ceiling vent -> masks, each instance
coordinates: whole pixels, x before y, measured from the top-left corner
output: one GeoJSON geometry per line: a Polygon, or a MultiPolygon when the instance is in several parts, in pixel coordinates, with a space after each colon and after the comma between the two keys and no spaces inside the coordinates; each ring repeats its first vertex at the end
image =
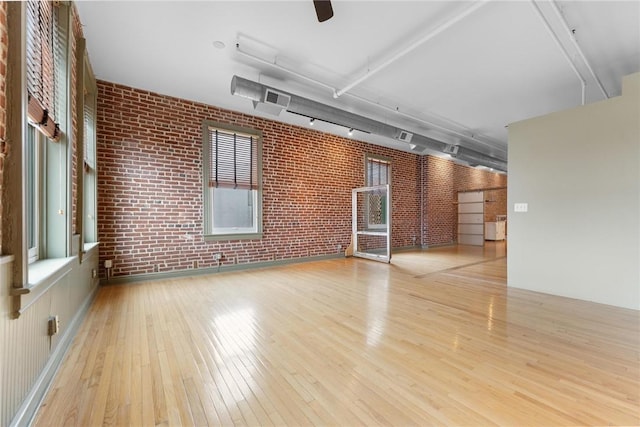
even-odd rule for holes
{"type": "Polygon", "coordinates": [[[253,105],[255,110],[261,111],[270,114],[275,115],[279,115],[282,110],[288,108],[291,98],[289,95],[278,92],[271,89],[267,88],[264,94],[264,99],[261,101],[253,101],[253,105]]]}
{"type": "Polygon", "coordinates": [[[265,92],[264,103],[276,105],[285,110],[289,105],[291,98],[290,96],[282,93],[277,92],[268,88],[267,88],[265,92]]]}
{"type": "Polygon", "coordinates": [[[413,134],[403,130],[401,130],[398,135],[397,138],[399,140],[403,142],[409,143],[411,140],[413,136],[413,134]]]}
{"type": "Polygon", "coordinates": [[[458,154],[459,146],[457,145],[446,145],[443,151],[443,152],[452,156],[456,156],[458,154]]]}

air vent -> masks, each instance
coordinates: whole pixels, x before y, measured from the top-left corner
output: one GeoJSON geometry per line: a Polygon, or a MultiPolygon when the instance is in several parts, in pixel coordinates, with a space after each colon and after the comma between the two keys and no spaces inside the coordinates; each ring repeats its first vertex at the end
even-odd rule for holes
{"type": "Polygon", "coordinates": [[[413,136],[413,134],[403,130],[401,130],[398,135],[397,138],[398,140],[409,143],[411,140],[413,136]]]}
{"type": "Polygon", "coordinates": [[[291,97],[282,93],[277,92],[270,89],[266,89],[265,93],[264,104],[273,104],[278,106],[282,108],[287,108],[289,104],[291,97]]]}
{"type": "Polygon", "coordinates": [[[443,151],[444,153],[449,154],[452,156],[456,156],[458,152],[459,146],[455,145],[446,145],[443,151]]]}

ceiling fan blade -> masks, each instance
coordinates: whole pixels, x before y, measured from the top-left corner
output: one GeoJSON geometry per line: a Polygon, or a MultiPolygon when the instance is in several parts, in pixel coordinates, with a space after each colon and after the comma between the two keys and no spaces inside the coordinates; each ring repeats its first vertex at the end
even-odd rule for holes
{"type": "Polygon", "coordinates": [[[319,22],[323,22],[333,17],[333,11],[332,6],[330,0],[313,0],[314,5],[316,10],[317,17],[319,22]]]}

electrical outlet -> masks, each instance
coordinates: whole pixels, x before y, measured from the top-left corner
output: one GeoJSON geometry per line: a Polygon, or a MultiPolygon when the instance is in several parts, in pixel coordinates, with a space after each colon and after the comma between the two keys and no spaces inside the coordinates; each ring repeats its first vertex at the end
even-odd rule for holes
{"type": "Polygon", "coordinates": [[[193,263],[193,268],[196,269],[198,268],[198,260],[194,260],[193,263]]]}
{"type": "Polygon", "coordinates": [[[91,277],[93,278],[97,278],[97,272],[95,268],[91,270],[91,277]]]}
{"type": "Polygon", "coordinates": [[[514,212],[528,212],[528,203],[514,203],[514,212]]]}
{"type": "Polygon", "coordinates": [[[56,314],[56,316],[51,316],[48,320],[48,335],[51,336],[55,335],[59,332],[60,326],[59,318],[56,314]]]}
{"type": "Polygon", "coordinates": [[[214,253],[213,256],[213,260],[216,261],[220,261],[222,258],[222,253],[214,253]]]}

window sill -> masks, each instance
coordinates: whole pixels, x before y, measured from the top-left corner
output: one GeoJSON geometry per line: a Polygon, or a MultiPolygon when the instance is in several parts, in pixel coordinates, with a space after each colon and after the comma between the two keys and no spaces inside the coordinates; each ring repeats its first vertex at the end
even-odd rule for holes
{"type": "Polygon", "coordinates": [[[262,239],[262,233],[242,233],[240,234],[212,234],[204,235],[204,240],[207,241],[236,240],[258,240],[262,239]]]}
{"type": "Polygon", "coordinates": [[[83,252],[82,262],[83,261],[90,256],[91,256],[93,251],[96,251],[99,246],[99,242],[93,242],[89,243],[84,243],[82,252],[83,252]]]}
{"type": "Polygon", "coordinates": [[[91,251],[93,248],[98,246],[99,244],[99,242],[92,242],[90,243],[84,243],[83,250],[85,253],[91,251]]]}
{"type": "Polygon", "coordinates": [[[28,265],[28,280],[29,290],[53,282],[54,282],[69,271],[71,270],[70,264],[77,257],[69,257],[65,258],[58,258],[39,260],[28,265]]]}
{"type": "Polygon", "coordinates": [[[28,265],[28,288],[14,289],[14,294],[21,297],[19,313],[23,313],[53,286],[57,282],[72,270],[72,262],[78,258],[75,256],[72,257],[48,259],[36,261],[28,265]]]}
{"type": "Polygon", "coordinates": [[[0,257],[0,265],[6,264],[14,261],[14,256],[12,255],[3,255],[1,256],[0,257]]]}

